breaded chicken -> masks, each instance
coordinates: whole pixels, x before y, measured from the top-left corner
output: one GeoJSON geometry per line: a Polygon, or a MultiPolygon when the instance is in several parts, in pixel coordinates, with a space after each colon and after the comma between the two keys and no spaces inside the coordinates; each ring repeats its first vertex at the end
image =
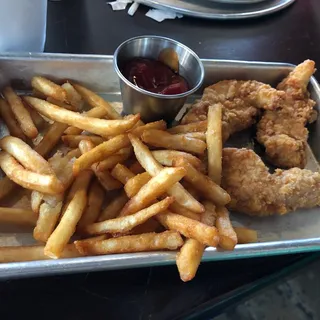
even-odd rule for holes
{"type": "Polygon", "coordinates": [[[260,109],[272,110],[281,106],[285,98],[285,93],[275,89],[263,83],[256,81],[248,81],[226,80],[217,83],[206,88],[200,101],[196,102],[188,113],[183,118],[181,123],[184,124],[205,120],[207,117],[208,106],[220,102],[223,106],[222,114],[223,128],[223,140],[226,141],[230,135],[236,132],[241,131],[249,127],[256,122],[256,118],[260,113],[260,109]]]}
{"type": "Polygon", "coordinates": [[[257,126],[257,138],[259,142],[265,146],[269,160],[275,165],[282,168],[290,168],[295,167],[304,168],[306,164],[306,147],[308,136],[308,131],[305,127],[307,123],[316,120],[314,108],[315,102],[309,98],[309,94],[307,90],[307,86],[311,76],[315,71],[315,63],[310,60],[306,60],[295,68],[277,87],[277,89],[285,91],[286,95],[285,103],[280,108],[273,110],[267,110],[263,115],[257,126]]]}
{"type": "Polygon", "coordinates": [[[256,216],[263,216],[277,214],[283,214],[301,208],[310,208],[320,205],[320,173],[298,168],[294,168],[287,170],[277,170],[272,175],[261,159],[254,151],[247,149],[225,148],[223,151],[223,162],[222,187],[231,195],[231,201],[227,207],[233,210],[256,216]]]}

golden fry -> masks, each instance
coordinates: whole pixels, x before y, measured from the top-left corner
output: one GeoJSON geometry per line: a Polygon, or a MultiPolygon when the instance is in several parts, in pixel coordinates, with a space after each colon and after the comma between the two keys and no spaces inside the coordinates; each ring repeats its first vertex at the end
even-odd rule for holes
{"type": "Polygon", "coordinates": [[[78,84],[73,84],[73,86],[82,97],[90,106],[94,108],[98,107],[102,107],[107,111],[106,116],[107,118],[112,120],[116,119],[120,119],[122,118],[120,114],[106,101],[101,97],[96,94],[90,90],[78,84]]]}
{"type": "Polygon", "coordinates": [[[40,206],[43,200],[44,195],[41,193],[37,191],[32,191],[31,196],[31,205],[32,211],[38,214],[40,209],[40,206]]]}
{"type": "Polygon", "coordinates": [[[205,246],[201,243],[194,239],[187,239],[177,255],[176,262],[181,280],[185,282],[192,280],[195,276],[201,261],[205,246]]]}
{"type": "Polygon", "coordinates": [[[156,151],[152,151],[152,154],[155,159],[162,165],[167,166],[173,166],[173,160],[177,158],[178,157],[182,157],[184,158],[193,165],[193,166],[201,171],[203,171],[203,165],[201,161],[201,160],[194,156],[189,153],[173,150],[154,150],[156,151]]]}
{"type": "Polygon", "coordinates": [[[65,144],[71,148],[77,148],[81,140],[86,140],[93,142],[96,145],[98,145],[104,142],[105,140],[98,136],[86,135],[65,135],[61,137],[61,138],[64,144],[65,144]]]}
{"type": "MultiPolygon", "coordinates": [[[[130,145],[130,142],[127,135],[119,135],[107,141],[86,152],[75,161],[73,171],[76,176],[81,171],[89,168],[95,163],[103,160],[107,157],[117,152],[117,151],[130,145]]],[[[81,150],[81,142],[79,146],[81,150]]]]}
{"type": "Polygon", "coordinates": [[[105,220],[117,218],[120,213],[122,209],[127,202],[128,201],[128,197],[126,195],[122,190],[119,195],[114,198],[106,207],[101,213],[99,217],[98,218],[98,222],[104,221],[105,220]]]}
{"type": "Polygon", "coordinates": [[[108,157],[104,160],[99,162],[97,166],[97,170],[100,171],[102,171],[114,168],[118,163],[122,163],[123,162],[129,158],[131,154],[131,148],[123,148],[115,154],[108,157]]]}
{"type": "Polygon", "coordinates": [[[12,110],[8,104],[4,99],[0,98],[0,114],[9,130],[10,135],[14,136],[21,139],[21,140],[26,141],[26,137],[21,129],[18,124],[16,120],[12,110]]]}
{"type": "Polygon", "coordinates": [[[47,203],[42,203],[39,210],[39,216],[35,227],[33,232],[33,236],[35,240],[46,243],[55,228],[61,213],[62,206],[62,202],[60,202],[52,206],[47,203]]]}
{"type": "Polygon", "coordinates": [[[180,203],[175,202],[174,203],[170,205],[169,209],[173,212],[191,219],[198,221],[200,221],[202,213],[201,214],[197,213],[194,212],[187,209],[179,204],[180,203]]]}
{"type": "Polygon", "coordinates": [[[142,187],[136,195],[132,198],[129,201],[125,206],[119,216],[124,216],[132,214],[148,206],[158,197],[164,194],[170,187],[183,178],[186,173],[184,169],[180,168],[164,168],[146,184],[142,187]]]}
{"type": "Polygon", "coordinates": [[[153,146],[158,147],[169,149],[174,149],[194,153],[199,154],[203,154],[206,149],[206,143],[202,141],[197,139],[191,138],[185,135],[180,136],[178,135],[173,135],[165,131],[152,129],[143,132],[142,136],[142,140],[146,143],[153,146]]]}
{"type": "Polygon", "coordinates": [[[67,82],[60,86],[66,91],[67,99],[66,99],[70,105],[74,106],[77,111],[82,109],[84,102],[81,96],[69,82],[67,82]]]}
{"type": "Polygon", "coordinates": [[[195,132],[206,132],[207,130],[207,120],[205,120],[203,121],[195,122],[183,125],[179,125],[171,128],[167,130],[172,134],[188,133],[195,132]]]}
{"type": "Polygon", "coordinates": [[[36,76],[32,78],[31,83],[32,87],[46,96],[48,96],[64,102],[67,101],[67,93],[62,87],[47,79],[43,77],[37,76],[36,76]]]}
{"type": "Polygon", "coordinates": [[[83,229],[86,234],[93,235],[97,235],[107,233],[118,233],[118,232],[122,233],[130,231],[133,228],[143,223],[149,219],[157,214],[166,210],[169,206],[174,200],[172,197],[168,197],[163,200],[156,203],[129,216],[115,218],[92,224],[87,226],[83,229]]]}
{"type": "Polygon", "coordinates": [[[208,152],[208,175],[216,184],[220,185],[221,181],[222,163],[222,106],[220,103],[212,106],[209,106],[208,111],[208,126],[206,135],[206,139],[208,152]]]}
{"type": "Polygon", "coordinates": [[[77,149],[74,149],[68,152],[66,156],[67,157],[70,159],[76,158],[80,157],[82,153],[81,152],[79,148],[75,148],[77,149]]]}
{"type": "MultiPolygon", "coordinates": [[[[97,107],[81,114],[84,116],[96,118],[102,118],[106,116],[107,112],[105,108],[101,107],[97,107]]],[[[80,135],[83,130],[73,126],[69,126],[65,131],[65,134],[72,135],[80,135]]]]}
{"type": "Polygon", "coordinates": [[[52,104],[44,100],[39,99],[32,97],[24,97],[25,100],[35,109],[40,113],[48,118],[52,120],[70,125],[75,126],[83,130],[86,130],[92,133],[106,137],[123,133],[129,130],[138,122],[140,118],[139,114],[128,117],[122,120],[111,120],[99,119],[91,117],[88,117],[76,112],[70,111],[52,104]]]}
{"type": "Polygon", "coordinates": [[[170,231],[166,231],[161,233],[150,233],[138,235],[132,235],[109,239],[101,241],[91,242],[92,243],[77,241],[75,243],[76,247],[81,254],[88,255],[99,255],[119,253],[128,253],[148,251],[162,250],[166,249],[171,250],[175,250],[183,245],[183,240],[178,232],[170,231]]]}
{"type": "MultiPolygon", "coordinates": [[[[44,246],[12,246],[10,247],[0,247],[0,263],[19,262],[27,261],[46,260],[50,259],[44,254],[44,246]]],[[[66,246],[61,254],[60,258],[72,258],[82,256],[76,248],[74,244],[70,244],[66,246]]]]}
{"type": "Polygon", "coordinates": [[[194,239],[205,245],[216,247],[219,242],[219,235],[218,230],[214,227],[208,226],[202,223],[168,211],[155,216],[160,222],[160,223],[166,227],[167,229],[177,231],[186,237],[194,239]]]}
{"type": "Polygon", "coordinates": [[[0,207],[0,222],[3,223],[8,223],[18,225],[26,225],[31,226],[33,227],[36,223],[37,219],[37,215],[33,211],[24,209],[16,208],[12,208],[0,207]]]}
{"type": "Polygon", "coordinates": [[[185,137],[185,138],[189,138],[201,140],[201,141],[206,142],[206,133],[204,132],[192,132],[190,133],[186,133],[174,134],[174,136],[182,138],[185,137]]]}
{"type": "MultiPolygon", "coordinates": [[[[147,146],[142,143],[139,138],[138,138],[133,135],[129,134],[129,138],[132,144],[137,159],[142,166],[151,176],[155,176],[161,171],[163,167],[155,160],[147,146]]],[[[174,197],[177,202],[188,209],[195,212],[199,212],[199,213],[204,211],[204,207],[185,190],[180,183],[177,183],[168,190],[168,194],[174,197]]]]}
{"type": "Polygon", "coordinates": [[[205,224],[211,226],[215,226],[217,217],[216,209],[215,205],[211,202],[207,200],[205,200],[202,202],[205,208],[205,211],[200,215],[201,217],[200,221],[205,224]]]}
{"type": "Polygon", "coordinates": [[[219,246],[224,249],[227,250],[233,250],[237,243],[237,235],[232,226],[230,219],[228,210],[224,207],[218,207],[216,210],[217,213],[216,226],[219,232],[219,246]]]}
{"type": "Polygon", "coordinates": [[[127,167],[121,164],[117,164],[113,169],[111,172],[111,175],[116,179],[122,183],[124,185],[126,184],[128,180],[136,176],[135,175],[135,174],[130,171],[127,167]]]}
{"type": "Polygon", "coordinates": [[[71,105],[64,102],[58,100],[51,97],[47,97],[49,98],[44,99],[48,102],[55,105],[65,109],[68,110],[74,111],[76,110],[74,106],[71,105]]]}
{"type": "Polygon", "coordinates": [[[258,242],[258,240],[257,231],[255,230],[243,227],[235,227],[233,228],[236,233],[239,245],[240,244],[254,243],[258,242]]]}
{"type": "Polygon", "coordinates": [[[128,180],[124,187],[124,189],[128,197],[131,198],[135,196],[141,188],[151,180],[152,176],[150,176],[150,174],[146,172],[140,173],[128,180]]]}
{"type": "Polygon", "coordinates": [[[78,224],[77,229],[81,231],[84,227],[88,225],[96,222],[100,214],[105,194],[104,190],[100,185],[100,184],[96,179],[91,185],[89,190],[88,197],[88,201],[87,206],[78,224]]]}
{"type": "MultiPolygon", "coordinates": [[[[28,111],[34,124],[37,128],[39,130],[43,129],[47,124],[47,122],[37,111],[32,108],[24,101],[22,101],[25,107],[28,111]]],[[[24,140],[23,138],[22,140],[24,140]]]]}
{"type": "Polygon", "coordinates": [[[141,137],[144,131],[152,129],[162,130],[166,130],[166,122],[163,120],[159,120],[161,121],[152,122],[138,127],[131,130],[130,133],[134,134],[137,137],[141,137]]]}
{"type": "Polygon", "coordinates": [[[97,168],[97,164],[93,164],[95,165],[92,165],[92,169],[94,172],[100,183],[103,187],[105,190],[109,191],[119,189],[123,187],[122,183],[112,177],[111,173],[107,170],[103,171],[99,171],[97,168]]]}
{"type": "Polygon", "coordinates": [[[65,130],[65,129],[69,126],[63,123],[55,122],[50,127],[40,142],[34,149],[37,152],[44,157],[46,157],[58,143],[65,130]]]}
{"type": "Polygon", "coordinates": [[[25,142],[18,138],[10,136],[6,136],[0,140],[0,147],[5,151],[11,155],[28,170],[42,174],[46,174],[51,175],[55,173],[47,161],[27,144],[25,142]]]}
{"type": "Polygon", "coordinates": [[[0,154],[0,166],[2,169],[11,180],[27,189],[36,190],[44,193],[55,194],[63,192],[64,188],[62,184],[55,176],[51,175],[46,175],[40,174],[33,172],[27,170],[22,166],[10,155],[2,151],[0,154]]]}
{"type": "Polygon", "coordinates": [[[185,168],[187,173],[184,179],[189,182],[196,189],[200,191],[205,198],[212,201],[216,204],[221,206],[225,205],[230,201],[230,197],[228,193],[218,185],[212,181],[209,177],[204,175],[198,171],[187,161],[181,157],[174,161],[174,166],[181,167],[185,168]]]}
{"type": "Polygon", "coordinates": [[[32,139],[36,137],[38,135],[38,131],[33,122],[29,112],[28,111],[24,105],[20,97],[15,93],[11,87],[6,87],[3,92],[3,94],[5,98],[8,102],[14,115],[22,130],[24,134],[28,137],[32,139]]]}
{"type": "Polygon", "coordinates": [[[78,190],[68,206],[58,225],[54,231],[50,236],[48,240],[44,249],[44,253],[49,257],[55,259],[60,257],[64,249],[71,237],[74,233],[76,229],[76,226],[81,217],[82,214],[85,209],[87,203],[87,199],[86,188],[78,190]]]}

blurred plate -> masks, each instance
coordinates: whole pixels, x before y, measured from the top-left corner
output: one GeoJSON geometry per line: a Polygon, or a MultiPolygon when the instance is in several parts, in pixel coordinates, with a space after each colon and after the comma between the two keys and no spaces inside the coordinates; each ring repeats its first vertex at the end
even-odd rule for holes
{"type": "Polygon", "coordinates": [[[236,4],[253,4],[266,1],[270,1],[268,0],[208,0],[210,1],[219,3],[236,4]]]}
{"type": "MultiPolygon", "coordinates": [[[[276,12],[285,8],[294,2],[296,0],[270,0],[252,4],[244,4],[236,6],[224,3],[214,3],[213,1],[203,0],[204,1],[196,0],[135,0],[138,2],[153,8],[172,11],[188,16],[199,18],[224,20],[252,18],[267,15],[276,12]]],[[[230,1],[232,0],[225,0],[230,1]]]]}

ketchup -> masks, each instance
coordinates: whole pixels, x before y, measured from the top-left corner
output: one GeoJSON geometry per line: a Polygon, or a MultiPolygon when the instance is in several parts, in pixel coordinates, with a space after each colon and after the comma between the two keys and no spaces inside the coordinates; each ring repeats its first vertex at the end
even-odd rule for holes
{"type": "Polygon", "coordinates": [[[140,88],[141,88],[150,92],[157,93],[165,95],[173,95],[183,93],[189,90],[188,83],[183,77],[176,73],[169,67],[163,63],[159,61],[151,59],[141,58],[134,58],[126,63],[122,71],[123,75],[131,82],[140,88]]]}

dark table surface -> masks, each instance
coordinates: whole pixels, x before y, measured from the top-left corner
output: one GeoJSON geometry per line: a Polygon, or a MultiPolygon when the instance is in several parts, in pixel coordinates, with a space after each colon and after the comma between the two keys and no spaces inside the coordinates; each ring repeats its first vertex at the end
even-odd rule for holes
{"type": "MultiPolygon", "coordinates": [[[[309,254],[246,260],[206,263],[201,265],[195,280],[189,283],[181,283],[175,266],[158,267],[40,278],[5,281],[0,283],[1,319],[16,319],[20,316],[47,319],[169,319],[186,318],[188,314],[194,314],[202,309],[218,305],[240,292],[248,292],[253,283],[266,279],[264,283],[281,276],[293,266],[298,267],[314,257],[309,254]]],[[[158,23],[144,16],[147,8],[140,8],[134,17],[130,17],[124,12],[113,12],[105,0],[63,0],[49,2],[46,52],[112,54],[117,46],[127,38],[144,34],[153,34],[167,36],[183,42],[194,50],[203,58],[232,59],[288,62],[297,64],[307,58],[314,59],[320,66],[320,46],[318,42],[320,35],[320,0],[298,0],[295,4],[283,11],[267,17],[242,21],[209,21],[186,18],[158,23]]],[[[218,308],[213,308],[204,318],[217,312],[218,308]]]]}

